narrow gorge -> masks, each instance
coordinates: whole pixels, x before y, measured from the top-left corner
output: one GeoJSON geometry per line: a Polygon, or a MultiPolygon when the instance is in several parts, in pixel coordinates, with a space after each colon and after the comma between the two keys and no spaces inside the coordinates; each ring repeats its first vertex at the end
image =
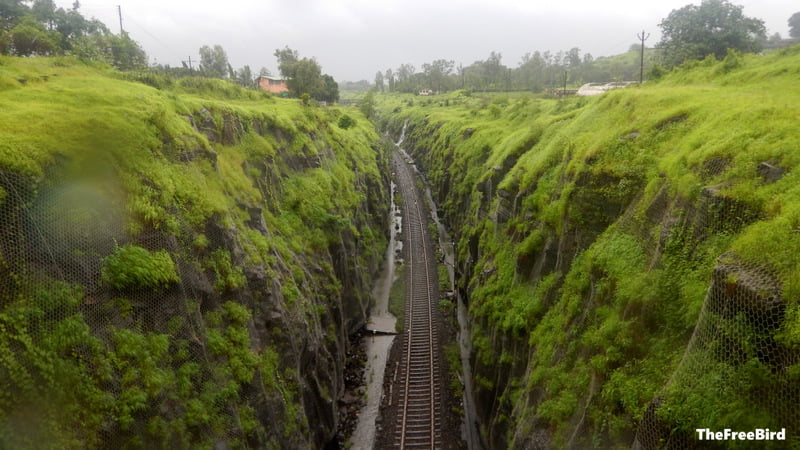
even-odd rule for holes
{"type": "MultiPolygon", "coordinates": [[[[797,86],[800,49],[685,65],[658,80],[593,97],[541,98],[521,93],[479,93],[463,90],[433,96],[375,95],[371,122],[359,109],[278,98],[218,80],[123,73],[70,58],[0,58],[0,366],[0,448],[335,448],[346,443],[340,429],[356,403],[370,401],[372,421],[379,402],[393,401],[399,390],[388,378],[407,376],[403,389],[430,384],[430,441],[443,448],[699,448],[697,429],[785,431],[786,440],[766,442],[766,447],[782,448],[800,445],[800,214],[799,91],[775,86],[797,86]],[[395,255],[433,281],[418,292],[447,325],[425,325],[442,354],[429,355],[431,378],[422,379],[414,363],[385,367],[387,391],[369,400],[345,390],[346,369],[361,366],[352,338],[367,325],[376,296],[383,298],[374,313],[387,320],[395,255]],[[441,245],[420,263],[396,243],[391,228],[441,245]],[[393,145],[399,136],[426,183],[392,181],[402,162],[393,145]],[[423,193],[429,187],[435,222],[424,205],[411,217],[402,202],[423,193]],[[465,408],[476,417],[461,431],[455,421],[465,408]]],[[[396,431],[399,406],[357,433],[386,446],[404,447],[416,438],[396,431]]],[[[422,343],[407,337],[409,317],[401,317],[396,342],[410,356],[422,343]]]]}

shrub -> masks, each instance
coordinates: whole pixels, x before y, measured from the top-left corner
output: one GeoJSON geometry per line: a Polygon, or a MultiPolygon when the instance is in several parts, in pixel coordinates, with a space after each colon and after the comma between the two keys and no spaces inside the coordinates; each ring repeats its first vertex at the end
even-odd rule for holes
{"type": "Polygon", "coordinates": [[[211,253],[211,266],[215,275],[215,281],[214,286],[217,291],[222,292],[237,289],[243,287],[246,281],[241,267],[235,266],[232,263],[230,253],[222,249],[218,249],[211,253]]]}
{"type": "Polygon", "coordinates": [[[150,288],[163,287],[179,280],[175,264],[167,251],[163,250],[152,252],[138,246],[130,244],[123,246],[117,246],[112,254],[105,258],[101,272],[101,277],[103,282],[115,288],[120,289],[139,287],[150,288]]]}
{"type": "Polygon", "coordinates": [[[339,128],[343,129],[347,129],[350,128],[355,125],[355,120],[350,117],[350,116],[345,114],[339,118],[338,123],[339,128]]]}

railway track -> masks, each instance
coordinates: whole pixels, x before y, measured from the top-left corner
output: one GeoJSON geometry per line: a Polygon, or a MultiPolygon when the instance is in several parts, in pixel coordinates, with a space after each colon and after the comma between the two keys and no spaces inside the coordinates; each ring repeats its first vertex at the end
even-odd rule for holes
{"type": "Polygon", "coordinates": [[[415,174],[399,152],[394,152],[394,164],[398,188],[403,200],[403,229],[407,287],[406,296],[405,324],[402,336],[402,357],[397,370],[395,383],[397,412],[394,439],[394,446],[401,449],[410,448],[443,448],[442,377],[440,372],[439,343],[436,325],[438,321],[437,303],[438,299],[437,267],[427,226],[427,211],[421,196],[415,185],[415,174]]]}

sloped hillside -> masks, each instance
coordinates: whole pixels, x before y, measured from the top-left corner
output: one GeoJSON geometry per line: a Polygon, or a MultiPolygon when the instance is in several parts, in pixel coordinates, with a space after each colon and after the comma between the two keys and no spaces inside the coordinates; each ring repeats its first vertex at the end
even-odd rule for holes
{"type": "Polygon", "coordinates": [[[307,448],[323,446],[335,434],[348,335],[364,323],[371,281],[384,252],[388,193],[383,154],[370,124],[362,117],[333,108],[318,108],[241,89],[218,80],[186,79],[175,81],[146,74],[130,81],[117,72],[61,58],[0,58],[0,448],[307,448]]]}
{"type": "Polygon", "coordinates": [[[381,104],[383,127],[396,135],[406,125],[406,145],[425,173],[441,210],[457,239],[459,288],[468,301],[474,339],[474,380],[482,429],[491,448],[698,447],[697,427],[718,430],[784,429],[796,446],[800,433],[800,258],[800,126],[800,46],[765,56],[731,54],[723,61],[706,60],[674,71],[663,79],[596,97],[553,100],[482,98],[465,91],[431,98],[385,97],[381,104]]]}

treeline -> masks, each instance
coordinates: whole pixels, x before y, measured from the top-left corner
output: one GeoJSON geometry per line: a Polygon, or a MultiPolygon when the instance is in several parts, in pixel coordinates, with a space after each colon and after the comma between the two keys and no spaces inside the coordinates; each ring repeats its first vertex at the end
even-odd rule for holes
{"type": "MultiPolygon", "coordinates": [[[[221,45],[204,45],[199,50],[200,58],[197,66],[190,61],[183,62],[178,68],[167,65],[148,65],[148,55],[124,30],[119,34],[112,33],[107,26],[95,18],[88,19],[79,12],[80,4],[76,1],[70,9],[58,8],[53,0],[0,0],[0,54],[25,57],[34,56],[74,56],[84,60],[102,62],[124,71],[146,71],[150,74],[148,79],[154,80],[153,75],[174,78],[195,76],[229,80],[249,89],[257,89],[258,76],[271,76],[270,70],[262,67],[257,74],[247,65],[239,69],[234,69],[229,62],[227,54],[221,45]]],[[[297,52],[287,48],[274,51],[280,66],[281,77],[286,78],[290,94],[297,97],[307,96],[320,101],[336,102],[339,98],[338,85],[330,75],[323,74],[320,66],[314,58],[300,58],[297,52]]],[[[162,85],[166,82],[162,80],[150,83],[162,85]]]]}
{"type": "MultiPolygon", "coordinates": [[[[331,75],[322,73],[322,68],[315,58],[300,57],[298,52],[286,47],[282,49],[276,49],[274,55],[278,63],[280,77],[285,80],[291,96],[299,98],[312,98],[319,101],[336,102],[339,98],[339,91],[338,84],[331,75]]],[[[151,67],[152,70],[175,77],[198,76],[208,78],[225,79],[236,83],[248,89],[258,89],[258,80],[262,77],[272,77],[273,75],[266,67],[262,67],[256,74],[248,64],[238,69],[234,69],[230,63],[226,52],[221,45],[208,46],[204,45],[199,50],[200,59],[197,67],[185,60],[180,67],[172,67],[168,65],[156,65],[151,67]]]]}
{"type": "MultiPolygon", "coordinates": [[[[625,81],[638,79],[640,67],[640,45],[633,45],[627,53],[612,57],[595,59],[590,53],[582,53],[579,48],[573,48],[568,51],[526,53],[516,67],[509,67],[503,64],[501,53],[492,51],[486,60],[477,61],[466,67],[460,65],[456,67],[454,61],[441,59],[422,65],[420,72],[412,64],[403,64],[395,70],[388,69],[384,72],[377,72],[375,78],[375,87],[380,91],[412,93],[428,90],[435,92],[443,92],[455,89],[468,89],[478,91],[507,91],[522,90],[540,92],[550,88],[562,87],[565,83],[569,86],[575,86],[591,81],[625,81]]],[[[649,50],[646,54],[646,61],[651,64],[654,54],[649,50]]]]}
{"type": "Polygon", "coordinates": [[[642,44],[632,45],[627,53],[607,58],[594,58],[588,53],[584,54],[576,47],[567,51],[526,53],[515,68],[503,65],[501,54],[493,51],[486,60],[477,61],[468,66],[456,66],[453,60],[440,59],[422,65],[420,72],[412,64],[402,64],[399,68],[376,72],[374,86],[379,91],[412,93],[423,92],[443,92],[455,89],[467,89],[479,91],[506,91],[521,90],[537,92],[566,87],[574,87],[590,82],[635,81],[642,77],[642,62],[651,77],[656,77],[668,70],[686,63],[710,57],[717,59],[726,58],[732,51],[734,59],[737,52],[750,53],[796,44],[800,38],[800,11],[789,18],[790,39],[783,39],[778,32],[768,38],[763,20],[744,16],[743,7],[724,0],[703,0],[700,5],[690,5],[674,10],[660,22],[662,40],[652,49],[646,49],[642,60],[642,44]]]}
{"type": "Polygon", "coordinates": [[[0,54],[18,56],[49,56],[72,55],[83,59],[107,63],[121,70],[143,69],[147,67],[147,56],[143,49],[124,32],[114,35],[103,23],[96,19],[87,19],[78,11],[80,4],[76,1],[71,9],[66,9],[56,6],[53,0],[34,0],[33,2],[21,0],[1,0],[0,5],[0,54]]]}

